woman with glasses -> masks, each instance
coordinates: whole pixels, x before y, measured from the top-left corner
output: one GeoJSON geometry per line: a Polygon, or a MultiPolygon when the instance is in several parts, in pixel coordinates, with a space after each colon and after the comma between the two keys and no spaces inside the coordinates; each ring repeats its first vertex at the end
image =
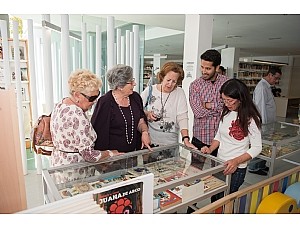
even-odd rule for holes
{"type": "MultiPolygon", "coordinates": [[[[220,120],[218,130],[210,146],[201,148],[202,153],[210,153],[219,147],[217,157],[224,161],[225,168],[224,175],[230,175],[231,173],[230,193],[236,192],[243,183],[245,178],[247,166],[247,162],[258,155],[262,151],[261,128],[261,116],[252,100],[251,96],[246,85],[238,79],[230,79],[223,84],[220,90],[221,98],[223,99],[224,103],[223,109],[220,120]]],[[[222,197],[223,193],[212,196],[212,202],[222,197]]]]}
{"type": "Polygon", "coordinates": [[[129,152],[142,149],[142,148],[146,147],[150,149],[150,139],[145,114],[143,110],[142,100],[139,94],[134,91],[135,81],[133,77],[133,69],[129,66],[121,64],[115,66],[108,71],[106,76],[111,90],[99,98],[92,116],[91,122],[98,136],[98,137],[95,143],[95,148],[101,150],[106,149],[116,150],[124,152],[129,152]]]}
{"type": "Polygon", "coordinates": [[[188,128],[188,108],[185,94],[182,88],[178,87],[184,78],[184,72],[181,66],[174,62],[167,62],[162,67],[157,76],[159,83],[154,85],[150,85],[152,88],[147,87],[141,94],[143,101],[144,107],[146,107],[145,113],[146,113],[149,123],[149,130],[151,138],[151,143],[159,145],[164,145],[176,143],[178,142],[178,136],[180,131],[182,137],[182,141],[185,145],[194,149],[198,149],[194,145],[190,143],[190,140],[188,128]]]}
{"type": "Polygon", "coordinates": [[[96,162],[119,154],[117,150],[107,150],[108,148],[101,150],[94,150],[94,144],[97,136],[85,112],[88,111],[96,101],[100,93],[99,90],[102,85],[101,80],[94,74],[87,70],[81,69],[71,73],[68,81],[69,87],[69,97],[65,98],[55,105],[54,109],[51,115],[50,129],[54,146],[54,149],[51,156],[51,166],[56,166],[85,161],[92,162],[96,162]]]}

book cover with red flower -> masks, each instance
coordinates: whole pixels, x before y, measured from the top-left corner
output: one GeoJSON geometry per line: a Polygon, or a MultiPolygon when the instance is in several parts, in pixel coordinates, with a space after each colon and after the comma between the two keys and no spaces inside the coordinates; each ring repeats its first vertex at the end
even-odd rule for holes
{"type": "Polygon", "coordinates": [[[143,182],[139,182],[137,183],[131,184],[120,187],[99,193],[93,195],[94,200],[99,204],[100,208],[104,209],[108,214],[142,214],[143,212],[142,204],[143,182]]]}

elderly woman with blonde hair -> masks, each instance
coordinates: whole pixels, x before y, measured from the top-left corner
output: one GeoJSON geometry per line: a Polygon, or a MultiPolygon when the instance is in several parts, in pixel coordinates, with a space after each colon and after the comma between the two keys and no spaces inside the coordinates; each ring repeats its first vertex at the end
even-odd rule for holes
{"type": "Polygon", "coordinates": [[[54,147],[51,157],[51,166],[57,166],[84,161],[93,162],[97,162],[103,160],[112,156],[120,154],[117,150],[112,151],[108,150],[94,150],[94,144],[97,138],[96,133],[87,117],[86,113],[97,100],[100,94],[99,90],[102,85],[102,81],[94,74],[88,70],[80,69],[72,73],[71,74],[68,81],[69,87],[69,97],[63,99],[63,100],[56,104],[51,116],[50,128],[54,147]]]}

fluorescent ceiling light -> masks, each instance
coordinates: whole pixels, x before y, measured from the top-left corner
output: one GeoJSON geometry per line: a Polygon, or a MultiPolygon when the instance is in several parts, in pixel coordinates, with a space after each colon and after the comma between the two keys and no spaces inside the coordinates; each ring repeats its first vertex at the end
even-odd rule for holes
{"type": "MultiPolygon", "coordinates": [[[[50,29],[57,32],[61,32],[61,28],[58,26],[51,23],[47,21],[43,20],[42,22],[42,26],[46,28],[50,29]]],[[[80,41],[82,40],[80,35],[78,35],[72,32],[69,32],[69,36],[75,39],[80,41]]]]}
{"type": "Polygon", "coordinates": [[[223,45],[215,47],[214,48],[214,49],[219,50],[228,48],[228,45],[223,45]]]}
{"type": "Polygon", "coordinates": [[[286,66],[289,64],[287,63],[278,62],[263,60],[258,60],[254,59],[253,62],[255,62],[265,64],[275,65],[282,66],[286,66]]]}

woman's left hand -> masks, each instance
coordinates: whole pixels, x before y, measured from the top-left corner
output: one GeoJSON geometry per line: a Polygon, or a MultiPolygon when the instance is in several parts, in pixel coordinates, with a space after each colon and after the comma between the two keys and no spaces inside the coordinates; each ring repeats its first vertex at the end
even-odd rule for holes
{"type": "Polygon", "coordinates": [[[142,144],[141,148],[142,150],[145,146],[146,147],[151,151],[152,151],[154,150],[150,147],[151,141],[149,133],[147,131],[143,131],[142,134],[141,138],[142,144]]]}
{"type": "Polygon", "coordinates": [[[223,170],[224,175],[228,175],[234,173],[238,167],[238,163],[234,160],[236,159],[233,159],[226,161],[224,164],[226,167],[224,171],[223,170]]]}

